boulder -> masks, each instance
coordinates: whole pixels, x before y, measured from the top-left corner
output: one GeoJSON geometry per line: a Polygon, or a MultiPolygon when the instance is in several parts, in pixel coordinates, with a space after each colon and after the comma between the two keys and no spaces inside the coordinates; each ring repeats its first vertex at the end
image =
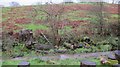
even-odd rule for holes
{"type": "Polygon", "coordinates": [[[120,50],[116,50],[114,51],[115,55],[116,59],[117,59],[119,64],[120,64],[120,50]]]}
{"type": "Polygon", "coordinates": [[[117,65],[112,65],[112,67],[120,67],[120,64],[115,64],[117,65]]]}
{"type": "Polygon", "coordinates": [[[80,67],[96,67],[96,63],[91,61],[83,60],[82,62],[81,60],[80,67]]]}
{"type": "Polygon", "coordinates": [[[25,61],[23,61],[19,63],[18,67],[30,67],[30,63],[25,61]]]}
{"type": "Polygon", "coordinates": [[[115,60],[116,60],[116,59],[115,55],[111,54],[107,55],[108,59],[115,60]]]}
{"type": "Polygon", "coordinates": [[[66,53],[68,51],[66,50],[55,50],[56,53],[66,53]]]}

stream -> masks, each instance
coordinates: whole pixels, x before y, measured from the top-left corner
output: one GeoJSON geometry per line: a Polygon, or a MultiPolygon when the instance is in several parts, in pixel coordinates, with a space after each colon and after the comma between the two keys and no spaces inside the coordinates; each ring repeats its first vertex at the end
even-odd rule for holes
{"type": "Polygon", "coordinates": [[[35,56],[23,57],[19,57],[11,59],[7,59],[10,60],[27,60],[33,58],[38,58],[45,61],[50,60],[64,60],[70,58],[74,59],[81,58],[87,58],[94,57],[98,57],[102,55],[106,56],[105,55],[108,56],[106,55],[113,54],[115,53],[111,52],[97,52],[95,53],[88,53],[74,54],[63,54],[51,55],[39,56],[35,56]]]}

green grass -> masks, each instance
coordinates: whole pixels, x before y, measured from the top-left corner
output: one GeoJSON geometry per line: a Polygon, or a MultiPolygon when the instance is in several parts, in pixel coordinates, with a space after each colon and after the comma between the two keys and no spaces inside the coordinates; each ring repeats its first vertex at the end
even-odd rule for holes
{"type": "Polygon", "coordinates": [[[6,60],[2,62],[2,65],[17,65],[22,61],[20,60],[6,60]]]}
{"type": "Polygon", "coordinates": [[[24,27],[26,29],[32,29],[34,31],[38,29],[45,30],[49,29],[48,28],[46,25],[38,24],[34,24],[33,23],[29,24],[19,25],[17,26],[24,27]]]}
{"type": "Polygon", "coordinates": [[[8,7],[4,7],[6,8],[2,8],[2,12],[5,13],[7,12],[12,8],[8,7]]]}
{"type": "MultiPolygon", "coordinates": [[[[35,58],[31,58],[33,59],[25,60],[27,61],[31,64],[29,65],[57,65],[55,64],[60,65],[80,65],[80,61],[85,60],[87,60],[92,61],[97,63],[98,66],[100,63],[98,59],[92,58],[88,59],[90,58],[82,59],[83,58],[79,59],[72,59],[58,60],[50,60],[52,61],[56,62],[54,63],[56,64],[48,63],[48,61],[43,61],[39,59],[35,58]]],[[[3,65],[17,65],[24,60],[5,60],[4,62],[3,60],[3,65]]]]}
{"type": "Polygon", "coordinates": [[[2,22],[6,21],[8,18],[2,18],[2,22]]]}
{"type": "Polygon", "coordinates": [[[59,34],[64,34],[66,31],[69,32],[72,30],[71,26],[65,26],[64,29],[60,29],[59,32],[59,34]]]}
{"type": "MultiPolygon", "coordinates": [[[[88,61],[95,62],[97,66],[98,67],[101,65],[99,58],[96,58],[93,57],[89,58],[81,58],[71,59],[73,58],[69,59],[65,59],[61,60],[63,59],[59,60],[56,60],[44,61],[38,58],[33,58],[26,60],[26,61],[30,63],[31,66],[34,65],[61,65],[59,66],[64,65],[78,65],[79,66],[81,61],[85,60],[88,61]],[[54,64],[53,63],[54,61],[54,64]]],[[[24,60],[5,60],[4,62],[3,60],[3,65],[15,65],[15,67],[17,67],[18,64],[24,60]]],[[[108,60],[113,64],[115,64],[119,62],[116,60],[108,60]]],[[[106,66],[105,65],[105,67],[106,67],[106,66]]]]}
{"type": "Polygon", "coordinates": [[[31,30],[41,29],[45,30],[48,29],[47,26],[43,25],[38,25],[40,24],[36,25],[38,24],[26,24],[28,25],[24,25],[26,29],[33,29],[31,30]]]}
{"type": "Polygon", "coordinates": [[[114,14],[110,16],[113,18],[118,18],[119,15],[118,14],[114,14]]]}
{"type": "Polygon", "coordinates": [[[68,59],[64,60],[60,60],[56,61],[59,65],[80,65],[80,59],[68,59]]]}
{"type": "Polygon", "coordinates": [[[45,20],[47,17],[44,15],[40,15],[36,16],[36,19],[45,20]]]}

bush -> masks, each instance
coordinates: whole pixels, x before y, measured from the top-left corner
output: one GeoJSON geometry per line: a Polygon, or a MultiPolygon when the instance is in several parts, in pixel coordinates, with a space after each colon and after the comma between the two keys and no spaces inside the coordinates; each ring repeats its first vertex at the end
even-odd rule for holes
{"type": "Polygon", "coordinates": [[[91,52],[95,52],[99,51],[98,47],[92,46],[91,48],[91,52]]]}
{"type": "Polygon", "coordinates": [[[100,51],[105,52],[105,51],[109,51],[113,48],[112,47],[111,45],[101,45],[99,46],[100,50],[100,51]]]}
{"type": "Polygon", "coordinates": [[[109,41],[105,40],[104,41],[98,42],[97,45],[110,45],[111,43],[109,41]]]}
{"type": "Polygon", "coordinates": [[[112,50],[116,50],[118,47],[119,39],[114,37],[110,37],[108,40],[110,43],[112,47],[112,50]]]}

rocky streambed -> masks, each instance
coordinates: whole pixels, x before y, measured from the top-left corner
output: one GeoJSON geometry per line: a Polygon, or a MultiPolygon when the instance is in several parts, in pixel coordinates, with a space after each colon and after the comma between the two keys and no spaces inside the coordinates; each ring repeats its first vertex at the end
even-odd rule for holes
{"type": "MultiPolygon", "coordinates": [[[[114,53],[112,52],[98,52],[94,53],[88,53],[74,54],[58,54],[54,55],[50,54],[52,55],[39,56],[34,56],[22,57],[18,57],[11,59],[7,59],[10,60],[28,60],[32,58],[38,58],[45,61],[50,60],[64,60],[69,58],[70,59],[75,59],[79,58],[77,59],[82,58],[87,58],[96,57],[96,58],[101,56],[102,55],[106,56],[110,55],[114,55],[114,53]]],[[[4,59],[3,60],[4,62],[4,59]]]]}

